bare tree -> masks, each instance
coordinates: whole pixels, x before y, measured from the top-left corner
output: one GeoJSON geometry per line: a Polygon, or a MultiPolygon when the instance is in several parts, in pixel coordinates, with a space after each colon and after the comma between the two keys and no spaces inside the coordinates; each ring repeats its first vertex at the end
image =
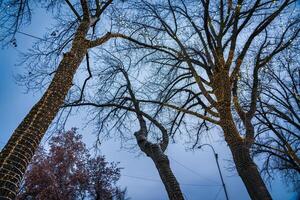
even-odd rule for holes
{"type": "MultiPolygon", "coordinates": [[[[61,1],[52,0],[54,1],[41,1],[38,3],[54,13],[59,25],[65,25],[61,32],[52,32],[48,35],[50,39],[45,41],[53,42],[49,45],[54,55],[56,52],[59,61],[58,65],[52,73],[53,78],[41,99],[37,102],[14,132],[8,142],[2,150],[0,156],[0,198],[5,199],[14,199],[24,172],[47,129],[56,115],[64,101],[67,94],[72,85],[73,76],[85,57],[88,59],[88,50],[96,46],[102,45],[110,39],[116,37],[113,33],[107,32],[102,36],[94,32],[96,25],[102,21],[100,19],[105,11],[112,2],[112,0],[104,1],[90,1],[84,0],[76,1],[73,5],[69,0],[61,1]]],[[[31,18],[31,10],[36,6],[36,2],[28,0],[20,1],[9,0],[11,1],[0,1],[1,8],[0,21],[1,27],[7,27],[1,30],[1,38],[3,42],[12,41],[15,43],[14,36],[24,24],[29,23],[31,18]]],[[[38,49],[42,55],[45,55],[41,49],[38,49]]],[[[102,32],[106,29],[101,26],[102,32]]]]}
{"type": "MultiPolygon", "coordinates": [[[[98,73],[94,72],[96,76],[101,77],[99,82],[95,86],[99,92],[94,99],[87,99],[83,102],[66,104],[65,107],[90,106],[95,107],[94,112],[96,117],[92,117],[93,121],[97,118],[99,137],[105,132],[111,135],[114,131],[121,133],[117,138],[134,137],[140,150],[148,156],[154,163],[156,167],[170,199],[175,200],[184,199],[180,186],[174,174],[171,169],[168,157],[165,153],[169,143],[168,131],[158,119],[154,112],[153,116],[149,113],[153,113],[147,105],[142,107],[136,95],[142,95],[146,89],[142,86],[138,87],[139,84],[132,85],[131,79],[137,79],[134,75],[128,74],[132,66],[132,61],[129,56],[120,55],[117,57],[109,53],[109,57],[104,57],[105,67],[101,69],[98,73]],[[138,128],[139,130],[133,133],[132,128],[138,128]],[[128,64],[130,66],[126,68],[124,63],[128,64]],[[137,124],[137,127],[132,124],[137,124]]],[[[135,67],[132,71],[136,71],[135,67]]]]}
{"type": "MultiPolygon", "coordinates": [[[[192,122],[197,122],[190,131],[194,131],[197,136],[211,125],[221,127],[225,139],[232,153],[237,170],[245,185],[252,199],[272,199],[250,154],[250,149],[255,141],[255,132],[253,121],[257,107],[260,72],[275,57],[294,42],[299,37],[299,15],[296,11],[295,0],[261,0],[211,1],[207,0],[195,1],[129,1],[130,7],[117,9],[112,13],[115,20],[113,25],[128,35],[108,33],[103,36],[96,36],[99,30],[96,25],[104,21],[99,19],[112,1],[103,2],[82,0],[73,4],[67,1],[43,1],[48,9],[56,11],[57,20],[63,23],[57,27],[65,27],[62,32],[58,31],[51,32],[50,49],[45,56],[49,60],[53,54],[67,51],[62,58],[56,60],[59,64],[53,71],[47,72],[44,76],[54,75],[50,85],[41,99],[33,108],[17,129],[1,153],[0,160],[0,192],[4,199],[12,199],[28,163],[45,132],[64,101],[71,86],[74,74],[86,56],[88,77],[79,90],[79,98],[67,106],[80,105],[90,105],[115,108],[103,116],[97,115],[101,121],[99,128],[113,117],[119,119],[113,127],[122,127],[126,130],[125,122],[129,117],[128,112],[134,112],[140,127],[135,136],[141,150],[151,157],[159,171],[170,197],[176,192],[181,193],[174,175],[163,177],[170,172],[168,160],[164,152],[167,143],[166,130],[163,125],[167,122],[159,123],[157,116],[172,116],[169,136],[173,134],[192,122]],[[141,70],[150,62],[154,72],[149,84],[156,89],[143,96],[136,95],[124,70],[117,69],[118,73],[109,72],[102,81],[107,81],[96,95],[101,97],[101,92],[109,92],[107,86],[116,74],[123,74],[127,83],[118,86],[116,95],[123,98],[111,98],[118,103],[112,105],[105,101],[95,102],[86,102],[83,93],[87,82],[92,76],[89,63],[88,49],[98,46],[115,37],[124,38],[134,44],[121,46],[119,50],[137,50],[135,56],[140,57],[139,66],[141,70]],[[152,126],[162,134],[161,142],[149,142],[148,133],[152,126]],[[249,71],[248,83],[252,86],[250,92],[241,91],[241,79],[249,71]],[[158,149],[155,156],[150,156],[149,147],[158,149]],[[68,6],[67,17],[62,14],[66,10],[60,9],[62,5],[68,6]],[[156,111],[153,115],[148,115],[149,109],[145,111],[145,106],[156,111]],[[246,101],[240,101],[241,96],[246,97],[246,101]],[[127,103],[125,107],[115,106],[127,103]],[[60,26],[65,22],[69,26],[60,26]],[[58,41],[58,45],[53,43],[58,41]]],[[[21,1],[17,3],[8,0],[9,3],[1,2],[1,10],[7,9],[6,13],[1,11],[0,23],[9,25],[8,30],[2,34],[3,38],[16,44],[13,36],[23,23],[30,19],[31,1],[21,1]]],[[[37,47],[32,55],[42,51],[37,47]]]]}
{"type": "Polygon", "coordinates": [[[274,62],[265,68],[263,79],[261,82],[260,96],[258,100],[258,109],[256,117],[258,121],[257,128],[256,142],[254,143],[253,152],[255,156],[262,156],[264,161],[262,170],[267,176],[272,178],[277,171],[282,175],[287,184],[295,186],[295,191],[299,190],[300,158],[299,159],[300,143],[300,95],[299,97],[300,84],[299,57],[298,59],[299,52],[294,48],[290,48],[274,62]]]}
{"type": "Polygon", "coordinates": [[[180,126],[188,116],[194,116],[202,121],[196,131],[199,133],[206,123],[212,124],[221,127],[225,140],[230,148],[237,171],[244,183],[251,198],[255,199],[272,199],[250,154],[250,149],[255,141],[255,133],[253,121],[257,107],[259,80],[259,75],[262,69],[293,42],[299,37],[299,13],[294,0],[267,1],[246,1],[242,0],[232,1],[215,1],[203,0],[199,1],[155,1],[151,3],[147,1],[135,1],[132,5],[132,9],[136,11],[134,15],[126,14],[119,16],[119,24],[125,24],[124,28],[131,36],[122,36],[133,43],[132,49],[149,49],[148,54],[142,59],[152,63],[157,68],[153,81],[157,87],[161,86],[156,100],[140,99],[139,102],[150,103],[177,111],[178,115],[173,122],[174,126],[180,126]],[[240,78],[246,74],[245,72],[249,72],[248,83],[252,86],[249,94],[240,87],[240,78]],[[242,95],[247,97],[247,104],[242,104],[239,99],[242,95]],[[128,23],[126,16],[134,19],[128,23]]]}

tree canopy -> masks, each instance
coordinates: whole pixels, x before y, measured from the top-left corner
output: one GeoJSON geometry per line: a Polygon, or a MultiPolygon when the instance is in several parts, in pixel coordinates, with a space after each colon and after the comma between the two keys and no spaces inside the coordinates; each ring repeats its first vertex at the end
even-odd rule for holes
{"type": "Polygon", "coordinates": [[[88,198],[89,199],[101,200],[116,199],[115,196],[122,196],[123,191],[118,188],[116,184],[120,177],[120,169],[117,163],[112,162],[110,163],[106,161],[104,156],[91,156],[86,146],[82,140],[82,136],[76,132],[76,129],[60,133],[49,141],[49,151],[42,147],[38,149],[34,157],[25,174],[21,190],[16,199],[40,199],[59,200],[64,199],[69,200],[84,199],[88,198]]]}

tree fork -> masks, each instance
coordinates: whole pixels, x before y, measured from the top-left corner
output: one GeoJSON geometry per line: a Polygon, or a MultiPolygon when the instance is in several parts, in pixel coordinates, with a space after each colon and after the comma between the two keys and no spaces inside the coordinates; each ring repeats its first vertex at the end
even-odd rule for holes
{"type": "Polygon", "coordinates": [[[251,123],[251,119],[241,119],[245,120],[246,138],[241,137],[242,134],[240,134],[233,119],[230,106],[231,102],[231,91],[225,88],[231,88],[231,84],[228,77],[223,76],[219,77],[215,80],[224,80],[215,83],[215,95],[219,100],[217,108],[220,114],[220,125],[223,130],[226,142],[230,148],[237,171],[243,182],[252,200],[272,200],[271,196],[261,176],[256,165],[250,155],[250,148],[253,143],[253,138],[254,132],[253,127],[251,123]]]}
{"type": "Polygon", "coordinates": [[[153,144],[147,140],[145,136],[139,132],[135,132],[135,136],[138,144],[140,148],[147,156],[151,158],[155,165],[157,169],[168,194],[169,199],[172,200],[184,200],[184,197],[179,184],[174,174],[171,169],[169,160],[162,150],[159,144],[153,144]]]}

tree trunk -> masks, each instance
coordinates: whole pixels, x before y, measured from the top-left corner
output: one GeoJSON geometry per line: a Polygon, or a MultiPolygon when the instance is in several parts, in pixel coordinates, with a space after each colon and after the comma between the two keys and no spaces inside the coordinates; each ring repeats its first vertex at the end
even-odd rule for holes
{"type": "Polygon", "coordinates": [[[1,152],[0,157],[0,199],[14,199],[18,191],[19,185],[25,171],[44,135],[49,126],[59,110],[72,84],[73,77],[76,71],[83,59],[87,51],[88,47],[85,37],[89,28],[89,21],[82,21],[79,26],[75,35],[71,50],[63,56],[62,60],[59,65],[56,73],[50,85],[42,97],[33,107],[21,123],[14,132],[6,145],[1,152]]]}
{"type": "Polygon", "coordinates": [[[243,181],[252,200],[270,200],[272,199],[262,178],[255,163],[253,161],[250,155],[249,149],[243,145],[242,144],[236,145],[231,145],[229,144],[237,170],[239,175],[243,181]]]}
{"type": "Polygon", "coordinates": [[[170,200],[183,200],[184,198],[180,188],[180,186],[170,167],[170,165],[168,157],[165,155],[158,155],[157,158],[152,158],[152,159],[155,164],[161,178],[166,189],[170,200]]]}
{"type": "Polygon", "coordinates": [[[244,183],[249,194],[252,200],[272,200],[271,196],[266,187],[258,170],[256,165],[250,155],[250,148],[252,143],[254,131],[252,127],[251,120],[247,122],[245,127],[246,131],[247,137],[243,138],[237,129],[231,111],[232,95],[231,91],[232,85],[230,79],[227,75],[227,71],[221,71],[215,76],[214,89],[214,93],[218,99],[217,104],[217,109],[220,115],[220,125],[223,130],[225,139],[231,151],[236,168],[239,175],[244,183]]]}
{"type": "Polygon", "coordinates": [[[225,139],[232,153],[234,162],[238,173],[244,183],[249,194],[252,200],[272,200],[271,196],[260,174],[256,165],[250,155],[249,145],[245,141],[245,139],[241,137],[235,126],[233,121],[229,118],[222,126],[223,132],[224,130],[225,139]]]}
{"type": "Polygon", "coordinates": [[[162,181],[168,194],[169,199],[172,200],[184,200],[183,194],[182,192],[179,184],[171,169],[168,157],[166,156],[162,150],[160,145],[158,144],[152,144],[151,142],[147,141],[146,137],[142,134],[136,133],[135,133],[135,134],[137,142],[140,148],[147,156],[151,158],[155,165],[158,171],[162,181]]]}

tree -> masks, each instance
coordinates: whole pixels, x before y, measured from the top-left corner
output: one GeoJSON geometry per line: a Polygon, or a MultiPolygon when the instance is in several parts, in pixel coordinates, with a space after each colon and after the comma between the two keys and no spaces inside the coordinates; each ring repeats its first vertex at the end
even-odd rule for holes
{"type": "MultiPolygon", "coordinates": [[[[130,62],[131,60],[129,56],[120,54],[116,56],[108,52],[108,56],[103,56],[102,60],[105,64],[99,73],[94,73],[99,77],[101,77],[100,81],[96,84],[96,90],[101,91],[99,96],[96,95],[96,99],[87,99],[81,103],[75,103],[65,104],[65,107],[71,107],[86,106],[95,107],[94,112],[97,117],[91,117],[98,120],[96,122],[99,128],[97,131],[101,133],[106,131],[103,129],[108,129],[108,135],[117,132],[121,134],[117,137],[123,138],[127,136],[131,137],[134,136],[139,149],[149,157],[154,163],[164,185],[170,200],[179,200],[184,199],[180,186],[171,168],[169,159],[165,152],[169,143],[169,137],[167,129],[162,124],[157,116],[146,107],[141,107],[137,96],[142,94],[136,90],[137,85],[132,85],[132,79],[136,79],[133,75],[135,71],[134,64],[130,62]],[[131,131],[137,127],[138,131],[131,131]],[[124,63],[130,65],[125,67],[124,63]]],[[[139,90],[146,89],[142,87],[139,87],[139,90]]]]}
{"type": "Polygon", "coordinates": [[[64,199],[69,200],[90,198],[88,199],[103,200],[111,199],[116,195],[115,192],[120,192],[120,189],[115,186],[120,177],[120,168],[118,168],[116,163],[109,163],[106,161],[104,156],[91,157],[85,145],[82,141],[82,136],[76,133],[75,129],[60,134],[49,141],[50,147],[48,152],[41,148],[36,153],[27,171],[26,170],[23,186],[21,192],[18,194],[17,199],[46,199],[57,200],[64,199]]]}
{"type": "MultiPolygon", "coordinates": [[[[128,83],[119,87],[127,96],[121,100],[131,103],[129,111],[134,113],[139,122],[140,129],[135,136],[142,136],[144,144],[148,144],[147,133],[154,124],[162,135],[161,140],[164,141],[165,132],[163,128],[171,124],[168,130],[168,136],[188,130],[197,136],[194,143],[198,143],[199,134],[211,127],[217,126],[221,128],[225,139],[232,153],[237,170],[245,185],[252,199],[272,199],[250,154],[250,150],[255,141],[255,133],[253,122],[257,107],[260,74],[263,68],[299,37],[299,13],[294,0],[258,0],[254,1],[246,0],[211,1],[207,0],[195,1],[129,1],[129,8],[115,7],[111,15],[113,28],[124,31],[127,35],[108,32],[102,37],[95,36],[99,30],[95,26],[103,20],[102,14],[112,2],[88,1],[82,0],[73,4],[68,1],[46,1],[46,7],[55,11],[60,27],[64,27],[62,32],[52,31],[46,41],[50,41],[49,50],[39,55],[46,57],[45,62],[51,60],[53,54],[61,55],[63,51],[67,50],[63,57],[56,57],[60,64],[51,73],[41,73],[55,76],[45,94],[19,126],[1,153],[0,160],[0,192],[3,197],[9,199],[13,198],[26,167],[46,130],[58,111],[72,85],[72,78],[85,56],[88,75],[79,91],[79,99],[72,99],[71,106],[85,101],[83,92],[87,82],[92,75],[89,63],[88,49],[101,45],[111,38],[120,37],[130,41],[131,45],[122,43],[118,49],[122,51],[131,48],[133,59],[140,58],[139,65],[141,71],[151,63],[152,79],[145,81],[155,89],[147,92],[143,97],[131,94],[128,83]],[[246,72],[251,72],[247,82],[251,85],[251,92],[241,91],[241,78],[246,72]],[[150,116],[148,112],[144,111],[146,106],[157,112],[150,116]],[[158,116],[163,119],[164,126],[158,125],[158,116]],[[243,95],[247,98],[245,105],[240,100],[243,95]],[[70,7],[67,13],[61,5],[70,7]],[[145,124],[145,118],[150,125],[145,124]],[[280,21],[286,22],[283,26],[280,21]]],[[[8,31],[1,34],[5,39],[15,34],[22,24],[30,19],[30,8],[31,2],[28,0],[18,3],[14,1],[2,2],[0,24],[8,24],[8,31]]],[[[37,46],[36,50],[38,55],[41,51],[37,46]]],[[[160,142],[153,142],[156,146],[160,146],[160,142]]],[[[37,76],[30,76],[33,80],[37,76]]],[[[136,137],[139,144],[141,140],[136,137]]],[[[104,91],[105,87],[98,90],[104,91]]],[[[142,151],[143,146],[139,145],[142,151]]]]}
{"type": "Polygon", "coordinates": [[[99,200],[113,199],[113,197],[117,196],[121,196],[125,197],[124,191],[119,189],[119,188],[114,187],[115,183],[119,180],[120,176],[120,170],[115,163],[110,163],[110,165],[106,162],[104,157],[99,156],[97,157],[89,160],[88,163],[88,168],[90,181],[89,185],[90,195],[89,195],[92,199],[99,200]]]}
{"type": "Polygon", "coordinates": [[[257,105],[260,74],[263,68],[285,49],[299,38],[299,14],[294,0],[267,1],[246,1],[242,0],[232,1],[211,1],[207,0],[197,1],[180,1],[134,1],[131,7],[135,12],[125,14],[119,17],[120,24],[124,24],[123,29],[129,32],[130,37],[123,36],[128,40],[135,43],[131,48],[140,50],[135,55],[139,55],[141,47],[149,51],[139,57],[144,61],[141,66],[142,67],[152,61],[152,68],[157,69],[153,74],[153,86],[159,87],[156,98],[148,99],[138,99],[139,102],[155,104],[168,110],[175,110],[177,114],[173,121],[174,130],[178,132],[179,128],[192,121],[188,116],[192,116],[199,120],[198,128],[187,130],[194,130],[197,137],[209,123],[222,129],[224,138],[230,148],[237,171],[244,183],[251,198],[255,200],[262,199],[272,199],[256,166],[249,152],[255,141],[255,132],[253,122],[257,105]],[[252,86],[250,92],[246,94],[240,86],[240,77],[244,76],[248,71],[250,75],[247,82],[252,86]],[[247,96],[247,104],[241,104],[240,99],[242,95],[247,96]],[[286,24],[280,24],[282,20],[286,24]]]}
{"type": "Polygon", "coordinates": [[[260,96],[258,100],[258,109],[256,117],[258,122],[256,126],[257,130],[256,141],[253,147],[253,152],[255,156],[264,157],[264,161],[262,171],[266,176],[271,178],[275,176],[276,172],[279,172],[282,176],[287,184],[295,187],[295,191],[299,191],[300,157],[299,159],[300,143],[300,137],[298,133],[300,132],[300,95],[299,97],[300,83],[299,58],[296,56],[300,53],[298,49],[291,47],[272,63],[265,68],[263,77],[265,78],[261,82],[260,96]]]}
{"type": "Polygon", "coordinates": [[[116,193],[115,191],[116,194],[113,199],[114,200],[130,200],[130,198],[126,198],[127,189],[125,188],[124,190],[117,188],[116,193]]]}
{"type": "MultiPolygon", "coordinates": [[[[36,103],[24,119],[16,129],[7,143],[2,150],[0,156],[0,198],[7,199],[13,199],[18,191],[19,184],[28,165],[46,131],[62,105],[72,84],[73,77],[85,57],[87,62],[87,68],[89,68],[89,61],[88,50],[96,46],[102,45],[110,39],[116,37],[113,33],[108,32],[102,36],[98,36],[94,31],[101,18],[113,0],[103,1],[90,1],[84,0],[76,1],[73,5],[69,0],[61,1],[52,0],[50,1],[39,1],[39,4],[47,10],[53,11],[58,22],[58,31],[51,32],[43,39],[39,41],[42,45],[47,40],[50,44],[43,50],[37,47],[39,55],[43,55],[44,60],[43,64],[37,63],[42,69],[50,63],[49,61],[56,55],[57,67],[50,66],[56,70],[45,74],[53,78],[41,99],[36,103]],[[50,48],[49,52],[45,51],[50,48]]],[[[11,1],[0,1],[0,8],[1,12],[0,21],[1,27],[6,27],[1,32],[1,41],[7,44],[7,41],[11,41],[15,44],[15,35],[21,27],[29,23],[31,19],[31,12],[36,2],[31,0],[19,1],[9,0],[11,1]]],[[[29,77],[35,77],[30,70],[29,77]]],[[[103,26],[101,31],[104,32],[103,26]]]]}

